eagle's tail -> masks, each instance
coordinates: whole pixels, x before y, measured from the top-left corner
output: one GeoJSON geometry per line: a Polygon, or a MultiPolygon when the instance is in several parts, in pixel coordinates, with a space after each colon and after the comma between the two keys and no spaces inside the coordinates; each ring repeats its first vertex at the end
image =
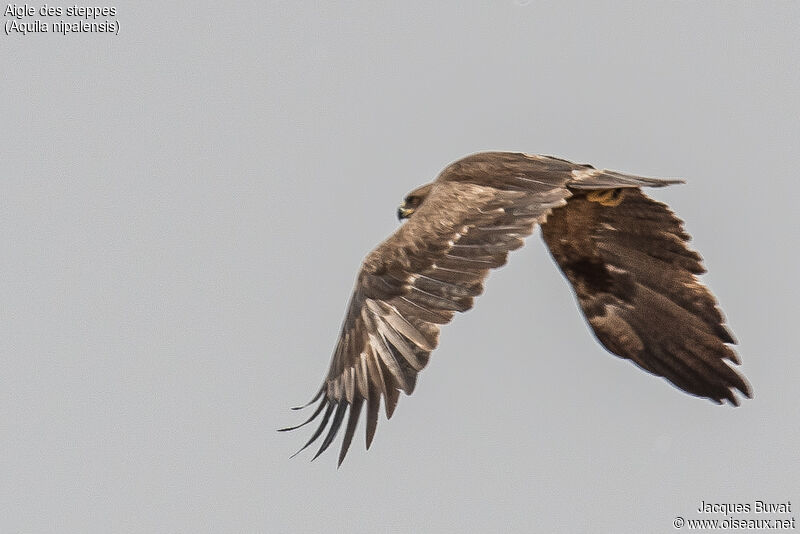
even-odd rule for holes
{"type": "Polygon", "coordinates": [[[572,171],[573,179],[567,183],[567,187],[578,189],[608,189],[625,188],[648,187],[662,187],[673,184],[685,183],[685,181],[680,179],[663,179],[651,178],[627,174],[610,170],[589,168],[580,168],[572,171]]]}

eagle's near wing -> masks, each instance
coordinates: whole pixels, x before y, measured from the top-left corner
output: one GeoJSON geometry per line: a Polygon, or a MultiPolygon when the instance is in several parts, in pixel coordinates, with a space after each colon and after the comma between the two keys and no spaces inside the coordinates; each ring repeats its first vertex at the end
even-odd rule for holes
{"type": "Polygon", "coordinates": [[[542,234],[554,258],[572,285],[582,309],[598,340],[612,353],[631,360],[643,369],[665,378],[684,391],[721,403],[724,398],[738,406],[735,389],[750,398],[750,386],[725,360],[739,364],[738,356],[727,344],[735,343],[712,294],[695,276],[705,272],[700,255],[686,246],[689,236],[667,206],[649,198],[639,189],[622,189],[595,191],[583,189],[570,198],[565,206],[554,210],[542,228],[542,234]]]}
{"type": "Polygon", "coordinates": [[[301,451],[318,439],[330,423],[330,427],[314,459],[330,446],[349,411],[339,458],[340,465],[353,437],[360,413],[366,403],[366,444],[369,449],[377,426],[379,405],[382,397],[387,418],[393,415],[401,390],[410,395],[414,388],[418,372],[427,364],[430,353],[437,345],[440,326],[449,322],[455,313],[468,310],[483,289],[483,281],[491,269],[505,264],[509,252],[523,246],[523,241],[554,207],[562,206],[570,193],[565,185],[572,177],[573,164],[553,158],[505,153],[483,153],[461,160],[446,168],[432,184],[424,202],[409,220],[367,256],[358,275],[326,379],[317,394],[306,406],[319,402],[311,417],[300,425],[282,430],[293,430],[323,415],[320,424],[301,451]]]}

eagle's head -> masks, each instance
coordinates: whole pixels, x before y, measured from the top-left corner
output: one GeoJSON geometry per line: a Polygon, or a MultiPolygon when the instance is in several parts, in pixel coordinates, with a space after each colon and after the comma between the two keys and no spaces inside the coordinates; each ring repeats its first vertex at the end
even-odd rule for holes
{"type": "Polygon", "coordinates": [[[408,194],[397,210],[398,221],[409,218],[422,204],[427,196],[433,184],[429,183],[415,189],[408,194]]]}

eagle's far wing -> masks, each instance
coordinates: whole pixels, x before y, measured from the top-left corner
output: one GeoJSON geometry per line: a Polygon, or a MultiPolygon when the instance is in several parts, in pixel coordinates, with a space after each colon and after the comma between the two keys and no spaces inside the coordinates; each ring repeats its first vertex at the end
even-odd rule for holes
{"type": "Polygon", "coordinates": [[[542,227],[542,233],[552,255],[571,284],[587,320],[599,341],[612,353],[631,360],[643,369],[665,378],[684,391],[721,403],[724,398],[737,405],[734,388],[749,398],[751,394],[749,385],[726,360],[738,364],[738,357],[729,345],[736,342],[724,325],[724,319],[711,292],[695,276],[705,272],[699,255],[685,244],[690,238],[683,229],[682,223],[666,205],[650,199],[639,189],[617,189],[612,191],[583,191],[570,198],[564,207],[554,210],[542,227]]]}
{"type": "Polygon", "coordinates": [[[509,251],[522,247],[523,241],[554,207],[563,205],[570,192],[562,185],[570,178],[567,172],[547,182],[540,180],[527,180],[522,176],[505,180],[505,188],[438,180],[423,204],[409,220],[367,256],[359,273],[327,376],[320,390],[310,403],[320,401],[312,416],[300,426],[307,424],[322,414],[322,421],[302,450],[318,439],[330,422],[330,427],[314,459],[331,444],[349,411],[339,458],[340,465],[351,443],[362,408],[366,402],[367,418],[366,443],[369,448],[376,429],[380,399],[383,398],[386,416],[390,418],[396,406],[400,389],[409,395],[414,389],[418,372],[427,364],[430,353],[437,345],[440,326],[449,322],[456,312],[467,311],[484,288],[482,284],[490,269],[504,265],[509,251]]]}

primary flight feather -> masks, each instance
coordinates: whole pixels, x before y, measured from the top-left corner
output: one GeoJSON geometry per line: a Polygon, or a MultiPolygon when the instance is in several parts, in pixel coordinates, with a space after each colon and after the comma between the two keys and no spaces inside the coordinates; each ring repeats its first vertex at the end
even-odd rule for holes
{"type": "Polygon", "coordinates": [[[504,152],[486,152],[468,156],[447,166],[434,181],[410,192],[398,210],[398,218],[408,221],[364,258],[325,381],[309,404],[319,403],[305,423],[281,430],[295,430],[322,416],[319,426],[301,450],[311,445],[328,429],[315,458],[329,447],[347,417],[339,458],[340,465],[350,446],[362,409],[366,403],[366,447],[370,446],[375,432],[382,398],[387,418],[392,416],[401,391],[412,394],[418,374],[437,345],[440,326],[449,322],[456,312],[470,310],[490,270],[505,264],[509,252],[520,247],[538,224],[551,253],[574,290],[587,321],[604,347],[693,395],[739,405],[734,390],[750,398],[750,386],[731,364],[740,362],[729,345],[735,343],[712,294],[695,276],[704,272],[700,256],[685,245],[689,237],[668,207],[645,196],[641,187],[661,187],[682,181],[654,179],[597,169],[553,157],[504,152]]]}

